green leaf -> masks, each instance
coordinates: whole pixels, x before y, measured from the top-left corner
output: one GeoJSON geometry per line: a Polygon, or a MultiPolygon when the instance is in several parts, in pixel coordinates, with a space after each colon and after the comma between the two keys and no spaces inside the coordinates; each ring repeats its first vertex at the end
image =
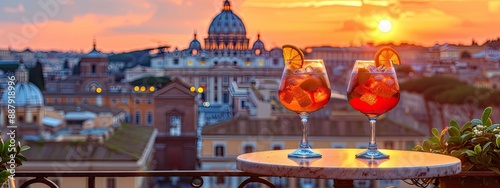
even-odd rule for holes
{"type": "Polygon", "coordinates": [[[469,132],[470,133],[463,134],[461,137],[463,141],[466,141],[472,138],[473,136],[473,134],[469,132]]]}
{"type": "Polygon", "coordinates": [[[489,127],[487,126],[491,126],[493,123],[491,119],[489,117],[486,122],[485,121],[483,125],[489,127]]]}
{"type": "Polygon", "coordinates": [[[460,132],[459,128],[455,127],[454,128],[453,126],[449,128],[448,131],[449,135],[452,136],[460,136],[460,132]]]}
{"type": "Polygon", "coordinates": [[[470,150],[468,150],[465,152],[469,157],[473,156],[477,156],[477,155],[474,151],[470,150]]]}
{"type": "Polygon", "coordinates": [[[474,126],[478,125],[482,125],[484,123],[480,120],[478,119],[474,119],[472,120],[471,121],[471,125],[474,126]]]}
{"type": "Polygon", "coordinates": [[[430,145],[429,141],[426,140],[425,142],[424,140],[422,146],[424,151],[428,151],[429,153],[430,149],[430,145]]]}
{"type": "Polygon", "coordinates": [[[431,133],[432,131],[432,133],[435,137],[439,137],[439,130],[438,132],[437,128],[432,128],[431,133]]]}
{"type": "Polygon", "coordinates": [[[473,123],[469,122],[467,122],[462,126],[461,131],[462,134],[467,131],[471,129],[471,124],[473,123]]]}
{"type": "Polygon", "coordinates": [[[454,127],[458,129],[460,129],[460,128],[457,121],[452,119],[451,121],[450,119],[450,124],[449,122],[450,127],[454,127]]]}
{"type": "Polygon", "coordinates": [[[453,136],[448,139],[448,143],[451,144],[458,145],[462,143],[462,138],[459,136],[453,136]]]}
{"type": "Polygon", "coordinates": [[[442,150],[441,146],[437,143],[432,143],[431,148],[431,149],[436,150],[442,150]]]}
{"type": "Polygon", "coordinates": [[[460,156],[464,154],[465,153],[459,150],[454,150],[450,152],[451,155],[455,157],[460,158],[460,156]]]}
{"type": "Polygon", "coordinates": [[[439,143],[439,139],[436,137],[431,137],[427,140],[431,143],[439,143]]]}
{"type": "Polygon", "coordinates": [[[481,153],[482,149],[480,145],[476,145],[474,148],[474,152],[478,154],[481,153]]]}
{"type": "Polygon", "coordinates": [[[20,151],[23,152],[28,150],[31,148],[28,146],[22,146],[20,151]]]}
{"type": "Polygon", "coordinates": [[[0,173],[0,182],[6,182],[9,176],[11,175],[9,171],[5,170],[2,170],[0,173]]]}
{"type": "Polygon", "coordinates": [[[491,166],[487,168],[490,169],[490,170],[496,172],[494,173],[500,174],[500,169],[496,167],[491,166]]]}
{"type": "Polygon", "coordinates": [[[492,108],[490,107],[486,107],[483,112],[482,115],[482,119],[481,117],[482,122],[487,122],[491,114],[492,110],[492,108]]]}
{"type": "Polygon", "coordinates": [[[496,147],[499,148],[500,148],[500,137],[497,137],[496,140],[496,147]]]}
{"type": "Polygon", "coordinates": [[[490,126],[484,131],[491,131],[500,126],[500,124],[494,124],[490,126]]]}

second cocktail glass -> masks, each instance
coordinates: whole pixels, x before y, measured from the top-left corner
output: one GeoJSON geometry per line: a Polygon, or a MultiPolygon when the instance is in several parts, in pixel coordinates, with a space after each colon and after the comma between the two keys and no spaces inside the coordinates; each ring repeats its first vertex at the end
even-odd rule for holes
{"type": "Polygon", "coordinates": [[[324,107],[329,102],[331,94],[331,88],[323,60],[319,59],[315,60],[306,60],[303,61],[301,68],[295,69],[288,66],[285,66],[282,76],[279,91],[279,98],[283,106],[292,111],[297,113],[299,116],[303,125],[302,136],[298,149],[288,155],[288,157],[301,158],[310,158],[321,157],[321,154],[314,152],[311,148],[308,142],[308,115],[324,107]]]}
{"type": "Polygon", "coordinates": [[[377,118],[381,115],[387,112],[393,108],[398,104],[400,96],[400,91],[396,74],[391,61],[379,61],[378,64],[372,60],[357,60],[353,68],[347,91],[348,100],[351,106],[358,111],[364,114],[368,117],[371,128],[371,137],[367,150],[356,155],[357,158],[374,159],[378,159],[389,158],[389,156],[379,151],[376,144],[375,137],[375,126],[377,118]]]}

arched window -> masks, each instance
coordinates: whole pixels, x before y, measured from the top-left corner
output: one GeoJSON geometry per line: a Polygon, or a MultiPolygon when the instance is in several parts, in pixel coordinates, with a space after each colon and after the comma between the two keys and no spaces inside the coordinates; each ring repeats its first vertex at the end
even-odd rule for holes
{"type": "Polygon", "coordinates": [[[92,64],[91,69],[91,73],[94,74],[96,73],[96,65],[94,64],[92,64]]]}
{"type": "Polygon", "coordinates": [[[147,116],[147,124],[150,125],[153,123],[153,115],[151,111],[148,111],[147,116]]]}
{"type": "Polygon", "coordinates": [[[254,146],[253,146],[249,144],[248,144],[244,146],[244,153],[249,153],[254,152],[254,146]]]}
{"type": "Polygon", "coordinates": [[[182,126],[181,117],[179,116],[171,116],[170,119],[170,136],[180,136],[181,134],[181,124],[182,126]]]}
{"type": "Polygon", "coordinates": [[[139,111],[136,111],[135,116],[135,124],[140,124],[140,117],[141,115],[139,111]]]}

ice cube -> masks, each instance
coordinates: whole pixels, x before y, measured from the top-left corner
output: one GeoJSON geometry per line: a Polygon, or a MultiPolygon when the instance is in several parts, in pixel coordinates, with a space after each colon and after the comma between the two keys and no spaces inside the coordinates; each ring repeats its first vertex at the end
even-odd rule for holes
{"type": "Polygon", "coordinates": [[[281,92],[280,95],[281,95],[280,98],[282,103],[286,103],[288,104],[292,102],[294,98],[294,97],[291,92],[281,92]]]}
{"type": "Polygon", "coordinates": [[[350,97],[354,98],[358,98],[360,97],[365,93],[369,91],[369,88],[367,86],[363,85],[359,85],[357,86],[356,86],[351,94],[352,96],[350,97]]]}
{"type": "Polygon", "coordinates": [[[305,72],[310,73],[314,72],[314,68],[310,66],[307,66],[303,69],[305,69],[305,72]]]}
{"type": "Polygon", "coordinates": [[[306,91],[313,91],[317,89],[321,85],[321,81],[318,77],[314,76],[311,76],[311,77],[307,79],[300,84],[300,88],[306,91]]]}
{"type": "Polygon", "coordinates": [[[372,105],[376,103],[377,99],[377,95],[374,94],[370,92],[367,92],[363,94],[360,98],[360,100],[365,102],[370,105],[372,105]]]}
{"type": "Polygon", "coordinates": [[[382,75],[378,75],[374,77],[374,80],[377,81],[382,81],[385,77],[382,75]]]}
{"type": "Polygon", "coordinates": [[[388,98],[392,97],[392,96],[398,92],[399,91],[395,88],[387,85],[382,81],[380,82],[373,82],[370,86],[370,91],[375,94],[381,97],[388,98]]]}
{"type": "Polygon", "coordinates": [[[314,102],[318,103],[323,101],[328,100],[329,96],[330,97],[329,93],[331,92],[327,89],[329,88],[321,87],[319,88],[315,91],[313,97],[314,95],[314,102]]]}
{"type": "Polygon", "coordinates": [[[305,108],[306,107],[312,104],[312,98],[311,100],[310,95],[299,87],[297,87],[293,89],[293,95],[301,107],[305,108]]]}

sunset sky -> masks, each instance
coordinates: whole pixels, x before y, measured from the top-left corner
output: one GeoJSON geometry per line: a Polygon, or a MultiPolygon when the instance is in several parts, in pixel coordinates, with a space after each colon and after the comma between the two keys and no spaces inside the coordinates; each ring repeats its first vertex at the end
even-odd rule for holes
{"type": "MultiPolygon", "coordinates": [[[[428,46],[445,43],[455,43],[470,44],[473,38],[481,45],[485,40],[500,38],[500,0],[231,0],[232,9],[243,21],[246,27],[247,35],[251,43],[255,41],[259,32],[267,49],[285,44],[294,44],[300,47],[324,45],[337,46],[357,45],[370,41],[377,43],[390,41],[396,43],[404,42],[428,46]],[[388,32],[383,32],[378,29],[378,23],[384,19],[389,20],[393,28],[388,32]]],[[[92,40],[96,37],[98,49],[107,52],[122,52],[164,45],[168,45],[182,49],[187,47],[193,38],[193,33],[197,31],[200,42],[208,36],[208,28],[213,18],[221,11],[223,0],[42,0],[36,1],[26,0],[2,1],[0,8],[0,49],[11,48],[15,50],[22,50],[28,47],[33,50],[89,51],[92,47],[92,40]]]]}

